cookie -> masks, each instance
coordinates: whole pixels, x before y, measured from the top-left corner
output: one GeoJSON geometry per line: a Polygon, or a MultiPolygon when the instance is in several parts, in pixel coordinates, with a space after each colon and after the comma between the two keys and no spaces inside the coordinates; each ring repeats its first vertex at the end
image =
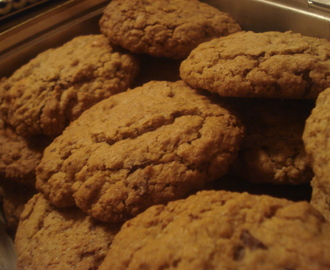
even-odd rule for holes
{"type": "Polygon", "coordinates": [[[121,46],[132,52],[146,54],[158,57],[165,57],[179,59],[183,59],[200,43],[216,37],[225,36],[241,30],[239,24],[228,14],[220,11],[214,7],[196,0],[113,0],[109,4],[103,11],[103,15],[100,20],[100,30],[108,38],[111,43],[121,46]]]}
{"type": "Polygon", "coordinates": [[[307,202],[293,202],[264,195],[259,196],[246,193],[235,193],[223,191],[203,191],[186,199],[171,202],[166,205],[159,205],[151,207],[136,217],[126,222],[115,237],[104,261],[100,266],[98,270],[141,269],[234,269],[307,269],[330,269],[330,259],[328,255],[330,250],[330,225],[319,212],[307,202]]]}
{"type": "Polygon", "coordinates": [[[193,50],[189,56],[182,63],[180,67],[180,75],[183,80],[194,88],[202,88],[220,94],[221,96],[242,97],[285,98],[300,99],[316,99],[317,95],[325,89],[330,86],[330,42],[326,39],[304,36],[300,34],[291,32],[278,32],[274,31],[259,33],[242,31],[228,36],[211,40],[202,44],[193,50]]]}
{"type": "Polygon", "coordinates": [[[51,140],[49,137],[41,135],[37,135],[29,137],[24,137],[15,133],[13,128],[7,125],[0,119],[0,178],[8,182],[13,182],[31,186],[35,186],[35,169],[41,160],[43,154],[43,150],[50,144],[51,140]]]}
{"type": "Polygon", "coordinates": [[[245,136],[236,161],[232,167],[232,172],[247,179],[251,182],[258,183],[289,184],[298,184],[307,183],[311,181],[313,177],[313,171],[306,153],[302,137],[306,120],[310,114],[315,104],[313,100],[292,100],[278,99],[246,98],[234,98],[229,100],[232,105],[238,112],[242,121],[246,128],[245,136]]]}
{"type": "Polygon", "coordinates": [[[108,44],[107,39],[101,35],[77,36],[60,47],[42,52],[28,63],[17,70],[8,79],[2,79],[0,86],[0,116],[7,123],[14,127],[16,132],[23,136],[42,134],[54,137],[58,136],[68,124],[79,116],[82,112],[101,100],[125,90],[130,86],[138,71],[139,65],[135,57],[131,54],[120,50],[108,44]]]}
{"type": "Polygon", "coordinates": [[[77,208],[57,209],[50,204],[41,194],[36,194],[26,205],[21,217],[20,223],[15,238],[15,246],[17,254],[17,270],[24,269],[31,269],[35,270],[42,269],[98,269],[99,265],[103,260],[114,236],[119,230],[119,225],[109,224],[102,223],[86,215],[77,208]]]}
{"type": "Polygon", "coordinates": [[[36,169],[37,179],[37,188],[55,205],[59,207],[75,204],[93,217],[108,222],[120,222],[132,217],[154,204],[161,203],[181,198],[196,190],[202,189],[206,182],[214,180],[224,174],[237,154],[244,132],[239,120],[230,110],[182,82],[152,81],[144,85],[113,96],[95,105],[86,111],[46,148],[42,160],[36,169]]]}
{"type": "Polygon", "coordinates": [[[328,221],[330,221],[330,209],[329,194],[326,189],[322,186],[322,181],[318,180],[315,176],[311,182],[311,184],[312,190],[310,202],[315,208],[319,210],[328,221]],[[321,185],[319,185],[319,182],[321,182],[321,185]]]}
{"type": "Polygon", "coordinates": [[[329,136],[330,114],[329,110],[330,102],[330,88],[328,88],[318,96],[315,107],[306,122],[305,129],[303,135],[303,139],[306,151],[310,158],[312,166],[315,176],[312,182],[313,191],[311,203],[321,211],[325,216],[330,217],[330,182],[329,178],[330,168],[330,143],[329,136]]]}

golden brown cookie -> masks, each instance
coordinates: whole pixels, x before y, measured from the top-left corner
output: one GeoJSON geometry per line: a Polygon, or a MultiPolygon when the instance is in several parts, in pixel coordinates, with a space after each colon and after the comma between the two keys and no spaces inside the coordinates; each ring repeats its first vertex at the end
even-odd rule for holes
{"type": "Polygon", "coordinates": [[[323,216],[307,202],[293,202],[264,195],[253,195],[246,193],[235,193],[223,191],[202,191],[186,199],[171,202],[166,205],[159,205],[151,207],[136,217],[126,222],[114,239],[107,255],[99,270],[144,269],[246,269],[330,269],[330,259],[328,255],[330,248],[330,223],[326,222],[323,216]]]}
{"type": "Polygon", "coordinates": [[[43,158],[37,169],[37,187],[54,205],[63,206],[75,204],[94,217],[107,222],[123,221],[137,214],[153,204],[162,203],[183,197],[196,190],[203,188],[206,182],[211,181],[223,175],[236,155],[243,136],[243,129],[235,115],[231,111],[191,88],[181,81],[174,82],[152,81],[142,86],[111,97],[95,105],[85,112],[45,149],[43,158]]]}
{"type": "Polygon", "coordinates": [[[58,136],[69,123],[76,118],[85,110],[101,100],[127,89],[131,84],[136,75],[139,65],[133,55],[126,52],[122,52],[109,44],[106,38],[101,35],[77,36],[60,47],[42,52],[28,63],[17,70],[7,79],[3,79],[0,84],[0,114],[4,121],[14,127],[17,133],[24,136],[35,134],[43,134],[54,137],[58,136]]]}
{"type": "Polygon", "coordinates": [[[109,41],[113,44],[119,45],[135,53],[140,53],[147,54],[158,57],[166,57],[180,59],[187,57],[191,50],[200,43],[216,37],[225,36],[241,30],[239,24],[228,14],[220,11],[214,7],[196,0],[112,0],[106,8],[100,21],[100,28],[102,33],[108,37],[109,41]]]}
{"type": "Polygon", "coordinates": [[[31,186],[35,186],[35,169],[42,157],[44,148],[49,145],[51,141],[49,137],[41,135],[37,135],[29,137],[24,137],[17,134],[16,133],[13,128],[7,125],[0,119],[0,178],[5,181],[18,183],[31,186]]]}
{"type": "Polygon", "coordinates": [[[17,270],[26,269],[36,270],[53,269],[74,269],[85,270],[98,269],[99,265],[103,260],[114,236],[119,230],[119,225],[109,224],[102,223],[86,215],[77,208],[56,209],[40,194],[36,194],[26,205],[21,217],[20,223],[15,238],[15,245],[18,257],[17,270]]]}
{"type": "Polygon", "coordinates": [[[232,167],[233,171],[240,176],[245,178],[252,182],[261,183],[286,184],[298,184],[310,182],[313,176],[313,172],[303,145],[302,136],[305,126],[305,122],[314,106],[316,102],[309,100],[262,99],[246,98],[233,98],[228,101],[239,113],[240,117],[246,128],[245,136],[236,161],[232,167]]]}
{"type": "Polygon", "coordinates": [[[312,190],[310,202],[315,208],[319,210],[328,221],[330,221],[330,209],[329,194],[322,184],[322,180],[321,182],[317,177],[314,177],[311,183],[312,190]]]}
{"type": "Polygon", "coordinates": [[[320,92],[330,86],[330,42],[326,39],[304,36],[300,34],[291,32],[269,32],[257,33],[249,31],[237,33],[203,43],[192,51],[188,58],[183,61],[180,68],[180,75],[183,80],[194,88],[202,88],[220,94],[221,96],[240,97],[292,98],[297,99],[315,99],[320,92]]]}
{"type": "Polygon", "coordinates": [[[234,193],[223,191],[203,191],[186,199],[171,202],[167,205],[159,205],[151,207],[141,214],[125,223],[120,231],[115,237],[107,255],[99,270],[140,269],[194,269],[198,270],[227,269],[312,269],[330,269],[330,223],[326,222],[323,216],[307,202],[293,202],[264,195],[260,196],[243,193],[234,193]]]}
{"type": "Polygon", "coordinates": [[[330,220],[330,181],[329,177],[330,169],[330,112],[330,88],[327,89],[318,96],[315,107],[307,120],[303,136],[303,140],[305,144],[306,151],[309,155],[315,176],[312,182],[313,191],[312,196],[311,203],[317,208],[330,220]]]}

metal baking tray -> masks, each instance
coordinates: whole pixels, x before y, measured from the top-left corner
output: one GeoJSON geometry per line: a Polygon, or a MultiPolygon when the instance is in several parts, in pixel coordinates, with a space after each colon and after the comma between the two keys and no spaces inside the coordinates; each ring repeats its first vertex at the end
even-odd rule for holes
{"type": "Polygon", "coordinates": [[[218,8],[219,9],[232,15],[243,28],[245,30],[251,30],[256,32],[271,31],[286,31],[291,30],[294,32],[298,32],[304,35],[330,39],[330,0],[229,0],[205,0],[205,2],[218,8]]]}
{"type": "Polygon", "coordinates": [[[32,16],[26,15],[24,21],[20,20],[24,14],[20,14],[18,23],[16,25],[11,19],[7,24],[6,21],[1,21],[0,26],[0,78],[8,76],[19,67],[35,56],[39,53],[49,48],[58,46],[73,38],[74,36],[99,32],[98,21],[104,8],[110,1],[108,0],[69,0],[65,1],[53,1],[53,3],[32,16]]]}
{"type": "MultiPolygon", "coordinates": [[[[98,21],[104,8],[111,0],[75,0],[63,1],[57,1],[47,9],[42,10],[39,14],[33,14],[33,17],[27,17],[26,20],[7,29],[5,22],[1,22],[0,27],[0,77],[9,76],[13,71],[45,49],[57,46],[71,39],[73,36],[98,32],[98,21]]],[[[291,30],[306,35],[330,39],[330,0],[219,0],[201,0],[204,2],[216,7],[222,11],[230,13],[237,21],[242,26],[243,30],[250,30],[258,32],[274,30],[281,31],[291,30]]]]}

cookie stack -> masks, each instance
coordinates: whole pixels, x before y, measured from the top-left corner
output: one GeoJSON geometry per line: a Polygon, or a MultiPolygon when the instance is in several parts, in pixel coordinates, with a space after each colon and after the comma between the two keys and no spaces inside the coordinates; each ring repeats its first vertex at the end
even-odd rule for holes
{"type": "Polygon", "coordinates": [[[104,10],[98,34],[76,37],[60,47],[43,52],[0,83],[0,114],[1,118],[0,145],[0,183],[3,190],[3,206],[14,237],[18,260],[16,269],[306,269],[330,269],[330,226],[327,210],[327,187],[326,98],[330,82],[330,42],[290,32],[274,32],[256,33],[243,29],[230,15],[197,0],[112,0],[104,10]]]}

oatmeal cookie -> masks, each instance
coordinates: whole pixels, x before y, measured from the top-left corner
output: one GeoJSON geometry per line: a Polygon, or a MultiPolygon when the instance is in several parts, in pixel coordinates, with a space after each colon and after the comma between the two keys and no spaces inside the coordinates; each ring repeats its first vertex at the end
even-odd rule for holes
{"type": "Polygon", "coordinates": [[[41,160],[45,148],[50,144],[51,140],[49,137],[41,135],[37,135],[29,137],[24,137],[17,134],[16,133],[13,128],[7,125],[0,119],[0,178],[10,182],[14,182],[30,186],[35,186],[35,169],[41,160]]]}
{"type": "Polygon", "coordinates": [[[192,51],[188,58],[183,61],[180,67],[180,75],[183,80],[194,88],[202,88],[220,94],[221,96],[240,97],[290,98],[297,99],[315,99],[320,92],[330,86],[330,42],[326,39],[304,36],[300,34],[291,32],[278,32],[274,31],[259,33],[242,31],[228,36],[211,40],[200,45],[192,51]]]}
{"type": "Polygon", "coordinates": [[[85,110],[101,100],[125,90],[130,86],[138,71],[139,64],[133,55],[119,50],[113,46],[109,45],[107,39],[101,35],[77,36],[60,47],[42,52],[28,63],[20,68],[8,78],[2,79],[0,86],[0,114],[3,120],[13,126],[18,134],[25,136],[36,134],[43,134],[53,137],[58,136],[69,123],[76,118],[85,110]]]}
{"type": "Polygon", "coordinates": [[[191,88],[181,81],[174,82],[152,81],[144,85],[113,96],[95,105],[86,111],[46,148],[42,160],[36,169],[37,179],[37,188],[54,204],[60,207],[75,204],[92,216],[106,222],[116,222],[128,219],[154,204],[181,198],[196,190],[203,188],[206,182],[211,181],[223,175],[236,155],[243,137],[244,131],[238,119],[230,110],[218,103],[213,102],[210,98],[191,88]]]}
{"type": "Polygon", "coordinates": [[[305,122],[314,106],[315,102],[311,100],[264,99],[262,98],[234,98],[230,100],[232,105],[238,112],[246,128],[245,136],[236,161],[232,166],[232,170],[240,176],[245,178],[252,182],[261,183],[286,184],[296,184],[307,183],[311,181],[313,177],[313,172],[305,150],[302,135],[304,130],[305,122]]]}
{"type": "Polygon", "coordinates": [[[112,44],[119,45],[135,53],[140,53],[147,54],[158,57],[166,57],[180,59],[187,57],[191,50],[200,43],[216,37],[225,36],[242,30],[239,24],[228,14],[220,11],[214,7],[196,0],[112,0],[106,8],[100,21],[100,29],[103,34],[106,35],[112,44]]]}
{"type": "Polygon", "coordinates": [[[325,216],[330,217],[330,181],[329,177],[330,169],[330,112],[330,88],[328,88],[318,96],[315,107],[306,122],[305,129],[303,135],[303,140],[305,144],[306,151],[309,155],[315,176],[312,182],[313,191],[312,196],[311,203],[322,212],[325,216]]]}
{"type": "Polygon", "coordinates": [[[231,270],[238,269],[273,269],[309,269],[330,269],[330,225],[319,212],[307,202],[293,202],[264,195],[253,195],[246,193],[235,193],[223,191],[202,191],[184,200],[179,200],[163,205],[152,206],[144,212],[124,224],[119,232],[115,237],[104,261],[100,266],[98,270],[141,269],[196,269],[200,270],[225,269],[231,270]]]}
{"type": "Polygon", "coordinates": [[[86,215],[81,211],[75,207],[71,208],[58,209],[53,206],[40,194],[36,194],[25,206],[15,238],[15,245],[18,257],[17,262],[17,270],[24,269],[38,270],[51,269],[87,269],[85,270],[98,269],[99,265],[103,260],[115,234],[120,230],[119,224],[110,224],[102,223],[86,215]]]}

